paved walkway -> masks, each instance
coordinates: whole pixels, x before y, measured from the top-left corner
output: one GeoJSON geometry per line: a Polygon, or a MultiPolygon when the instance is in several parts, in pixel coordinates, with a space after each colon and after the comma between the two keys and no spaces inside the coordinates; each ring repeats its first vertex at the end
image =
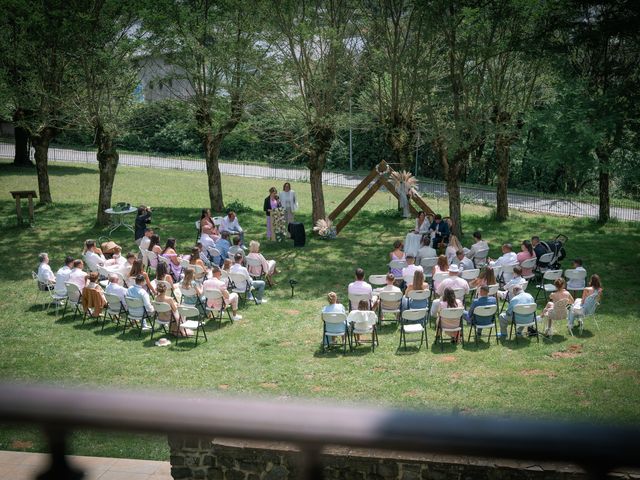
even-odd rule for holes
{"type": "MultiPolygon", "coordinates": [[[[172,480],[170,462],[95,457],[69,456],[69,462],[84,472],[86,480],[172,480]]],[[[0,480],[34,480],[47,466],[49,462],[49,455],[40,453],[15,452],[11,451],[0,451],[0,480]]]]}
{"type": "MultiPolygon", "coordinates": [[[[598,204],[515,193],[509,192],[508,197],[509,208],[533,212],[576,217],[598,218],[598,204]]],[[[282,181],[309,182],[309,171],[305,168],[291,168],[242,163],[219,162],[221,174],[237,176],[259,178],[274,178],[282,181]]],[[[206,171],[205,161],[125,153],[120,153],[119,164],[128,166],[193,171],[206,171]]],[[[50,147],[48,154],[50,161],[91,164],[97,163],[95,151],[87,150],[78,150],[50,147]]],[[[322,183],[333,186],[355,188],[364,179],[363,175],[324,171],[322,183]]],[[[466,186],[461,186],[461,195],[464,201],[496,205],[496,191],[466,186]]],[[[420,193],[434,195],[438,198],[445,198],[447,194],[445,186],[438,182],[420,180],[420,193]]],[[[640,209],[612,207],[610,211],[611,217],[627,221],[640,221],[640,209]]],[[[13,158],[15,150],[14,144],[0,142],[0,157],[13,158]]]]}

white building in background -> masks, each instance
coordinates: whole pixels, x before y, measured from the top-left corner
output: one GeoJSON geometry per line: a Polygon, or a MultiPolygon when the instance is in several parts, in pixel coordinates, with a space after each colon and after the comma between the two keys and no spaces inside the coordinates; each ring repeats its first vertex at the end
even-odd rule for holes
{"type": "Polygon", "coordinates": [[[140,101],[150,102],[167,99],[184,99],[193,95],[193,90],[190,84],[185,78],[184,70],[178,66],[167,64],[162,57],[147,55],[136,58],[140,83],[135,93],[140,101]]]}

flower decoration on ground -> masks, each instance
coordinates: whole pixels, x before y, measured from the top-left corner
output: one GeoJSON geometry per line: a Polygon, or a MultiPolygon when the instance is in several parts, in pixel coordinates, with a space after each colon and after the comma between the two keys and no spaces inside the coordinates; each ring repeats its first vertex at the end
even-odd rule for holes
{"type": "Polygon", "coordinates": [[[320,238],[325,239],[332,239],[336,238],[337,233],[336,228],[331,220],[327,218],[317,220],[313,230],[319,234],[320,238]]]}
{"type": "Polygon", "coordinates": [[[271,214],[271,218],[275,235],[276,241],[281,242],[285,240],[288,233],[287,228],[287,224],[285,220],[285,211],[283,207],[279,207],[272,210],[271,214]]]}

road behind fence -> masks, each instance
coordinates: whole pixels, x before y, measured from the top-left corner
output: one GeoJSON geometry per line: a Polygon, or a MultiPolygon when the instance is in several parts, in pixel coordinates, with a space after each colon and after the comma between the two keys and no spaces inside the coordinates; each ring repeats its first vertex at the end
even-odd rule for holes
{"type": "MultiPolygon", "coordinates": [[[[512,192],[508,193],[509,208],[537,213],[579,217],[598,218],[599,205],[592,201],[558,196],[512,192]]],[[[257,178],[271,178],[283,181],[302,182],[309,182],[309,170],[305,167],[285,165],[262,164],[239,161],[220,161],[221,174],[257,178]]],[[[207,171],[204,160],[142,154],[120,153],[120,165],[136,167],[171,169],[200,172],[207,171]]],[[[49,162],[97,164],[95,150],[81,150],[51,147],[49,151],[49,162]]],[[[461,197],[463,202],[495,206],[496,202],[496,191],[485,187],[461,185],[461,197]]],[[[332,171],[323,171],[323,184],[338,187],[354,188],[359,184],[366,174],[359,172],[348,173],[332,171]]],[[[626,221],[640,221],[640,209],[634,201],[621,199],[611,199],[611,217],[626,221]]],[[[446,187],[442,182],[419,178],[419,190],[422,196],[435,198],[439,201],[447,201],[446,187]]],[[[15,149],[13,144],[4,142],[0,146],[0,157],[13,158],[15,149]]]]}

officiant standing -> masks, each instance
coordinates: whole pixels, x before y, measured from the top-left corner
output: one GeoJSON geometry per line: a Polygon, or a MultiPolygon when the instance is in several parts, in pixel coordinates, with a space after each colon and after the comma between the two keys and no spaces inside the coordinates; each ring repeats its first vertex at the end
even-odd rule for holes
{"type": "Polygon", "coordinates": [[[281,204],[285,211],[285,220],[287,224],[294,222],[294,213],[298,208],[298,204],[295,192],[291,188],[290,182],[286,182],[283,187],[283,191],[279,195],[281,204]]]}

